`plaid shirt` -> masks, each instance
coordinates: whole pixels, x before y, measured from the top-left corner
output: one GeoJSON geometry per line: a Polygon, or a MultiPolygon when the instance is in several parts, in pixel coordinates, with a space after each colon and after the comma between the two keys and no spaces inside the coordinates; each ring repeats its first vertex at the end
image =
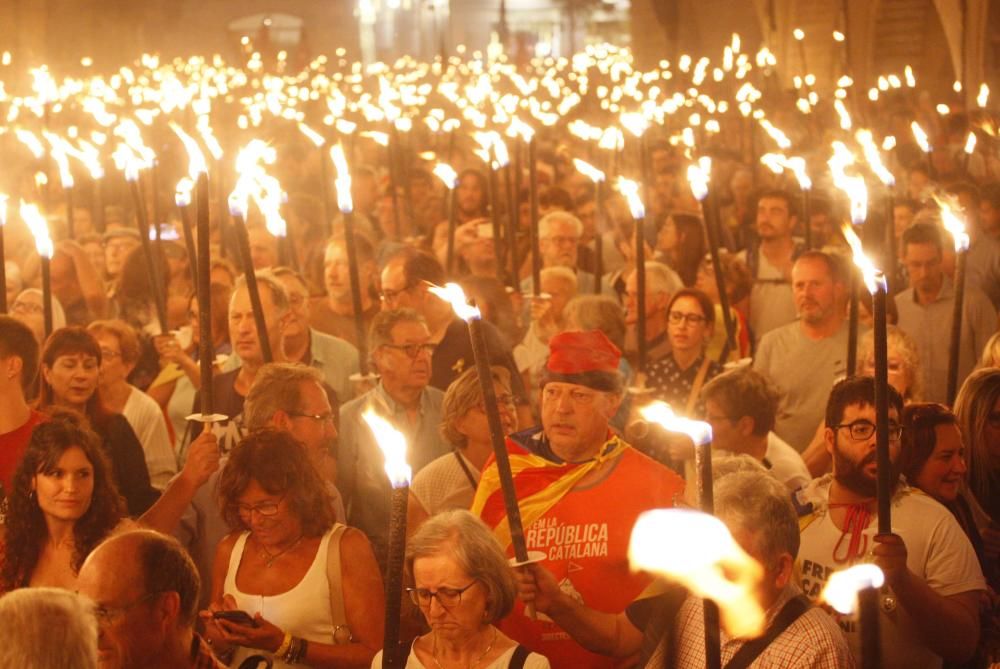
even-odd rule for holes
{"type": "MultiPolygon", "coordinates": [[[[839,627],[825,611],[815,607],[809,609],[780,634],[749,666],[754,669],[806,669],[853,669],[856,665],[845,638],[839,627]]],[[[675,669],[703,669],[706,665],[702,599],[691,596],[685,601],[680,610],[674,632],[676,651],[675,669]]],[[[747,640],[730,637],[723,628],[720,632],[721,642],[721,660],[723,666],[734,657],[747,640]]],[[[788,586],[767,613],[765,625],[769,626],[785,604],[800,592],[796,586],[788,586]]],[[[646,667],[663,667],[664,645],[661,641],[646,667]]]]}
{"type": "Polygon", "coordinates": [[[190,656],[190,665],[191,669],[226,669],[226,665],[220,662],[213,654],[209,646],[199,635],[195,634],[192,641],[190,656]]]}

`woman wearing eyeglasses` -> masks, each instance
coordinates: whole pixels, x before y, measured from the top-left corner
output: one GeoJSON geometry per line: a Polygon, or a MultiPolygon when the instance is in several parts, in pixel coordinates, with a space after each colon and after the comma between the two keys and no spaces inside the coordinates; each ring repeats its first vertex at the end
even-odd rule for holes
{"type": "MultiPolygon", "coordinates": [[[[550,665],[545,657],[528,651],[498,630],[494,624],[510,612],[516,594],[515,583],[506,557],[497,541],[487,527],[467,510],[454,510],[440,513],[425,522],[408,542],[406,560],[407,573],[412,575],[414,587],[407,589],[411,599],[426,620],[430,632],[415,639],[406,658],[405,668],[412,669],[547,669],[550,665]]],[[[372,669],[382,669],[381,651],[371,663],[372,669]]]]}
{"type": "Polygon", "coordinates": [[[213,568],[211,608],[199,614],[206,625],[206,636],[221,656],[227,656],[231,666],[235,667],[256,654],[272,661],[275,669],[301,665],[316,667],[367,667],[382,642],[384,607],[382,580],[368,540],[360,531],[337,523],[326,486],[302,445],[287,433],[269,429],[252,433],[233,450],[219,481],[219,500],[228,524],[237,529],[219,544],[213,568]]]}
{"type": "Polygon", "coordinates": [[[122,523],[126,512],[125,503],[113,482],[111,468],[101,446],[99,437],[86,427],[84,416],[75,413],[56,410],[50,419],[35,428],[28,446],[15,474],[7,502],[0,559],[0,592],[26,587],[50,586],[75,590],[78,570],[93,548],[122,523]]]}
{"type": "Polygon", "coordinates": [[[699,400],[700,391],[704,384],[719,374],[723,369],[721,365],[707,357],[705,353],[706,346],[713,334],[715,315],[714,305],[706,294],[696,289],[681,289],[673,295],[667,307],[668,324],[667,333],[671,348],[670,353],[648,367],[646,386],[652,390],[656,398],[668,403],[679,414],[689,417],[703,416],[704,412],[703,402],[699,400]]]}

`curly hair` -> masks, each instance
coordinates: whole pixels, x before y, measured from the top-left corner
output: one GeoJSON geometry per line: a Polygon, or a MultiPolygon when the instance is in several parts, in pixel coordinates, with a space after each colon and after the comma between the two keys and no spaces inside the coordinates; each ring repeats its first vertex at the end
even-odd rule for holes
{"type": "Polygon", "coordinates": [[[287,432],[271,428],[265,428],[250,434],[232,452],[219,480],[218,500],[225,519],[231,528],[250,529],[241,517],[237,507],[239,499],[253,480],[271,495],[284,495],[292,513],[297,517],[306,536],[322,536],[335,523],[335,514],[328,488],[310,460],[304,446],[287,432]]]}
{"type": "Polygon", "coordinates": [[[93,467],[94,487],[88,508],[73,527],[74,549],[71,566],[74,572],[78,571],[86,557],[118,524],[126,513],[126,505],[113,480],[112,469],[97,435],[87,427],[86,419],[76,412],[60,409],[52,412],[49,420],[35,427],[24,455],[14,475],[4,531],[5,556],[0,576],[0,588],[7,590],[27,586],[47,538],[47,526],[43,512],[33,494],[33,479],[37,474],[52,472],[64,453],[74,447],[81,449],[93,467]]]}

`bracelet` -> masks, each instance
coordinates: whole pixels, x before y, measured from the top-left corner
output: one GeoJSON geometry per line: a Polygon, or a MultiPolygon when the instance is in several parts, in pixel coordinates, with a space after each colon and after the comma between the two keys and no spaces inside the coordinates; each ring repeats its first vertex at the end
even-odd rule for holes
{"type": "Polygon", "coordinates": [[[290,633],[285,632],[284,637],[282,642],[279,646],[274,652],[274,656],[281,656],[287,653],[294,639],[290,633]]]}
{"type": "Polygon", "coordinates": [[[289,664],[297,664],[305,658],[308,646],[307,640],[297,637],[293,637],[287,651],[282,659],[289,664]]]}

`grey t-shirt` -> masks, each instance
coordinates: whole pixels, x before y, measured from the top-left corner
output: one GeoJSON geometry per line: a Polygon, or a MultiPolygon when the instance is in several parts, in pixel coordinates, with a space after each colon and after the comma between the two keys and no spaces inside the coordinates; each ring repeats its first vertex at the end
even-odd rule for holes
{"type": "Polygon", "coordinates": [[[846,319],[833,336],[817,340],[807,337],[798,321],[773,330],[761,339],[753,364],[754,368],[768,377],[782,392],[783,396],[774,432],[800,453],[809,443],[824,415],[829,393],[835,381],[845,376],[849,328],[846,319]]]}

